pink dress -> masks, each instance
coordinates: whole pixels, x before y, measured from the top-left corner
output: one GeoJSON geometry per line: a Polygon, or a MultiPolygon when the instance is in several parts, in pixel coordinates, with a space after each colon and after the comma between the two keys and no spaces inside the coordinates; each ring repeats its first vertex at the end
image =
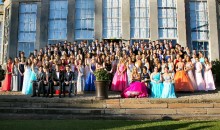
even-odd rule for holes
{"type": "Polygon", "coordinates": [[[204,78],[206,85],[206,91],[211,90],[215,90],[216,89],[213,77],[210,65],[206,64],[205,67],[204,78]]]}
{"type": "Polygon", "coordinates": [[[200,68],[201,64],[202,63],[198,62],[195,64],[195,76],[198,89],[199,90],[206,90],[205,83],[205,82],[202,76],[202,69],[200,68]]]}
{"type": "MultiPolygon", "coordinates": [[[[124,91],[128,85],[128,77],[126,71],[126,69],[123,74],[119,74],[119,72],[117,71],[114,76],[112,83],[111,90],[114,91],[124,91]]],[[[126,66],[122,64],[121,64],[118,69],[119,69],[120,72],[124,70],[126,66]]]]}
{"type": "MultiPolygon", "coordinates": [[[[187,71],[187,74],[190,79],[191,82],[193,86],[194,90],[197,90],[197,84],[192,70],[188,70],[190,71],[187,71]]],[[[191,65],[188,63],[186,63],[186,68],[191,68],[191,65]]]]}
{"type": "Polygon", "coordinates": [[[147,88],[145,85],[146,84],[138,81],[135,82],[131,83],[127,89],[125,89],[121,95],[123,98],[136,97],[140,98],[144,97],[148,97],[147,88]]]}

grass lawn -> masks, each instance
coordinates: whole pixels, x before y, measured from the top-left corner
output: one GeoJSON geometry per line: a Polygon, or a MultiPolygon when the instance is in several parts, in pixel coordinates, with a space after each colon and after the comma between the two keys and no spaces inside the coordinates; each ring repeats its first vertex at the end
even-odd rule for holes
{"type": "Polygon", "coordinates": [[[203,129],[210,130],[219,130],[220,128],[220,121],[133,121],[111,120],[0,120],[0,129],[3,130],[78,130],[76,129],[80,130],[101,129],[105,129],[112,130],[110,129],[121,130],[125,129],[128,130],[139,129],[160,130],[199,130],[203,129]]]}

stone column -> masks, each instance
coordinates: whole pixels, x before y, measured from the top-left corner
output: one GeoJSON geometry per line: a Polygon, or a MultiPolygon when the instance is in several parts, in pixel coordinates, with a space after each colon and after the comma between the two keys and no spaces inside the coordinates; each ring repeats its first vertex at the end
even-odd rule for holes
{"type": "Polygon", "coordinates": [[[75,27],[75,0],[68,0],[68,9],[67,24],[67,41],[72,42],[74,41],[75,37],[74,33],[75,27]]]}
{"type": "Polygon", "coordinates": [[[186,43],[188,44],[186,44],[190,49],[194,49],[192,48],[191,35],[191,28],[190,23],[191,25],[190,20],[191,20],[190,17],[190,7],[189,0],[185,0],[185,9],[186,23],[185,22],[186,26],[186,43]]]}
{"type": "Polygon", "coordinates": [[[6,56],[9,57],[13,58],[16,57],[17,53],[18,36],[18,26],[19,22],[18,24],[19,20],[18,22],[19,10],[19,2],[12,2],[11,4],[9,18],[10,16],[9,29],[9,36],[8,36],[9,38],[7,47],[8,47],[6,56]]]}
{"type": "Polygon", "coordinates": [[[217,21],[218,23],[217,16],[217,5],[216,7],[217,3],[216,0],[207,0],[208,12],[209,28],[209,48],[210,56],[211,60],[219,59],[220,58],[219,53],[219,45],[218,30],[217,21]]]}
{"type": "Polygon", "coordinates": [[[94,36],[95,34],[94,38],[100,40],[102,39],[103,27],[103,21],[102,23],[103,17],[103,1],[101,0],[95,0],[95,23],[94,27],[95,25],[94,32],[95,30],[94,34],[95,32],[94,36]]]}
{"type": "Polygon", "coordinates": [[[159,39],[158,26],[158,7],[157,0],[151,0],[149,1],[150,13],[150,24],[149,22],[150,26],[150,37],[151,41],[154,41],[159,39]]]}
{"type": "Polygon", "coordinates": [[[186,21],[185,6],[185,0],[176,0],[177,3],[175,4],[177,4],[176,9],[177,7],[176,13],[177,11],[177,30],[178,38],[177,42],[181,45],[185,47],[186,45],[187,47],[187,42],[186,38],[187,40],[186,31],[186,21]]]}
{"type": "Polygon", "coordinates": [[[45,47],[48,43],[48,28],[49,12],[50,0],[42,0],[42,2],[37,2],[37,15],[36,34],[36,38],[35,49],[36,49],[40,50],[38,49],[45,47]]]}
{"type": "Polygon", "coordinates": [[[129,42],[130,38],[130,0],[122,0],[122,11],[121,15],[122,13],[122,19],[121,17],[122,21],[122,38],[124,41],[125,42],[129,42]]]}

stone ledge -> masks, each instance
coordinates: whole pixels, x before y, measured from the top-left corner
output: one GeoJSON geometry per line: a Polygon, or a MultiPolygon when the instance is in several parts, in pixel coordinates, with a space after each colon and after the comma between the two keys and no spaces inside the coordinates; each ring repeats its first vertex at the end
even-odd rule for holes
{"type": "Polygon", "coordinates": [[[171,103],[173,104],[168,104],[168,108],[212,108],[215,106],[211,103],[212,104],[198,103],[187,103],[189,104],[185,103],[171,103]]]}
{"type": "Polygon", "coordinates": [[[174,109],[126,109],[126,114],[130,114],[141,115],[170,115],[177,114],[177,111],[174,109]]]}
{"type": "Polygon", "coordinates": [[[51,114],[19,114],[3,113],[5,114],[0,114],[0,120],[40,120],[44,119],[49,120],[57,120],[55,119],[62,120],[71,119],[90,120],[220,120],[220,116],[218,115],[146,115],[110,115],[112,116],[106,115],[73,115],[71,114],[67,115],[55,114],[57,115],[51,114]]]}
{"type": "Polygon", "coordinates": [[[181,109],[180,107],[179,109],[175,109],[177,110],[177,114],[188,115],[188,114],[192,115],[205,114],[203,115],[207,114],[207,110],[204,108],[183,108],[181,109]]]}
{"type": "Polygon", "coordinates": [[[159,108],[157,109],[163,108],[167,108],[167,103],[157,104],[152,104],[148,103],[150,104],[121,104],[121,108],[125,108],[129,109],[130,108],[137,108],[135,109],[144,108],[159,108]]]}

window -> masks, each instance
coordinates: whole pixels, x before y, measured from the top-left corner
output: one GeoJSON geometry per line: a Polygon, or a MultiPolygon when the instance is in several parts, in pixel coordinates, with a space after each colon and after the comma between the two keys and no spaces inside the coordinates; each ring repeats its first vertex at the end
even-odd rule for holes
{"type": "Polygon", "coordinates": [[[159,39],[176,39],[177,37],[177,22],[176,5],[176,0],[158,0],[158,16],[159,24],[158,22],[159,32],[159,39]]]}
{"type": "Polygon", "coordinates": [[[115,38],[116,39],[121,39],[122,35],[121,34],[121,0],[103,0],[103,38],[107,39],[111,39],[115,38]]]}
{"type": "Polygon", "coordinates": [[[209,29],[208,24],[209,26],[208,20],[207,3],[207,1],[191,1],[190,4],[190,18],[191,34],[191,38],[192,48],[198,51],[203,52],[205,56],[208,56],[209,46],[209,42],[208,44],[209,38],[209,29]]]}
{"type": "Polygon", "coordinates": [[[27,57],[30,53],[31,52],[35,51],[34,50],[36,39],[36,29],[37,11],[37,4],[35,3],[22,3],[20,4],[19,13],[19,22],[18,39],[18,51],[24,51],[27,57]]]}
{"type": "Polygon", "coordinates": [[[76,9],[75,14],[75,39],[94,39],[94,23],[95,9],[95,5],[94,0],[76,0],[75,9],[76,9]]]}
{"type": "Polygon", "coordinates": [[[130,0],[130,4],[131,20],[131,38],[136,39],[146,39],[150,37],[149,18],[149,1],[147,0],[130,0]]]}
{"type": "Polygon", "coordinates": [[[49,20],[49,26],[48,33],[49,43],[53,44],[54,43],[58,43],[56,42],[67,40],[67,23],[68,5],[68,0],[50,0],[49,20]]]}

